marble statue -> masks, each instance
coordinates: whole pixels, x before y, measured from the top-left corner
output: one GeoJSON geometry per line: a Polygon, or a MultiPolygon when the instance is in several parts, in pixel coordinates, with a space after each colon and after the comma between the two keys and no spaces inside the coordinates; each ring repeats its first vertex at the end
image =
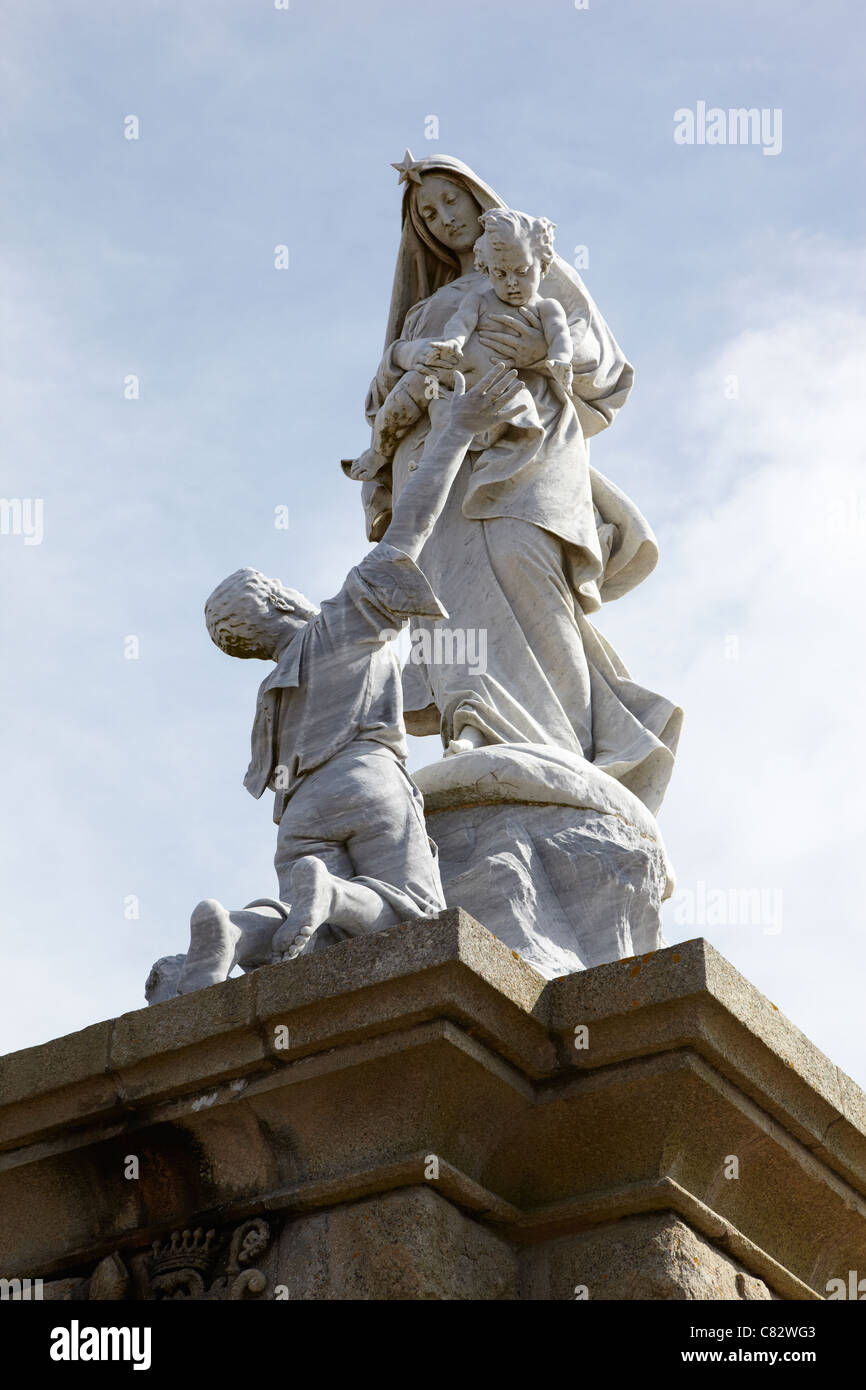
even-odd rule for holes
{"type": "Polygon", "coordinates": [[[397,167],[404,190],[400,236],[384,352],[366,400],[372,447],[342,468],[361,482],[369,539],[387,535],[391,514],[433,429],[433,416],[418,404],[383,430],[389,402],[399,398],[402,381],[426,379],[426,399],[450,384],[458,347],[478,371],[485,353],[516,368],[536,429],[525,414],[494,442],[474,439],[419,562],[449,614],[449,628],[486,633],[486,664],[429,659],[442,619],[413,618],[413,635],[427,633],[403,673],[405,717],[409,733],[439,733],[446,758],[416,773],[438,845],[447,902],[464,905],[545,973],[562,973],[590,963],[662,944],[659,908],[674,880],[655,819],[671,774],[683,714],[673,702],[637,683],[591,619],[604,603],[629,593],[653,571],[659,552],[651,529],[634,502],[589,463],[589,440],[610,425],[629,395],[634,374],[578,273],[526,226],[489,185],[458,159],[437,155],[415,161],[409,151],[397,167]],[[515,240],[544,272],[526,304],[498,302],[483,245],[491,224],[500,234],[510,223],[515,240]],[[569,333],[568,373],[563,368],[560,310],[569,333]],[[611,938],[611,901],[622,906],[611,938]],[[586,879],[590,862],[598,868],[598,881],[586,879]]]}
{"type": "MultiPolygon", "coordinates": [[[[558,300],[541,296],[537,290],[553,259],[553,225],[547,218],[533,218],[511,210],[492,210],[479,218],[483,232],[474,245],[475,267],[490,279],[486,290],[469,289],[443,329],[443,339],[425,346],[418,366],[402,374],[375,415],[372,448],[351,466],[352,478],[373,479],[392,458],[400,439],[427,409],[439,383],[428,369],[437,368],[447,381],[457,365],[468,383],[489,370],[491,355],[475,332],[492,312],[513,323],[516,312],[525,307],[537,312],[546,343],[548,357],[537,365],[538,373],[526,374],[523,384],[525,410],[522,416],[497,431],[497,437],[478,442],[481,449],[497,448],[503,458],[487,452],[474,466],[488,477],[518,474],[525,459],[531,462],[543,434],[531,394],[531,385],[540,375],[553,379],[567,392],[571,388],[573,346],[566,314],[558,300]],[[503,306],[509,306],[514,312],[509,315],[503,306]]],[[[562,395],[562,407],[571,409],[567,396],[562,395]]]]}
{"type": "Polygon", "coordinates": [[[430,409],[435,429],[394,509],[388,535],[351,570],[340,592],[317,610],[303,595],[251,569],[238,570],[215,588],[204,608],[211,640],[230,656],[274,661],[275,667],[259,688],[246,788],[257,798],[268,788],[275,792],[277,899],[260,899],[234,912],[211,898],[200,903],[191,916],[189,950],[184,959],[169,956],[156,963],[149,978],[149,1003],[225,980],[236,965],[249,969],[273,960],[294,959],[316,939],[316,948],[347,936],[377,931],[407,919],[434,915],[445,907],[435,848],[428,836],[421,798],[407,771],[399,666],[392,641],[407,619],[448,618],[417,562],[474,436],[507,423],[520,412],[518,373],[499,364],[467,390],[461,373],[454,373],[452,394],[438,398],[430,409]]]}
{"type": "Polygon", "coordinates": [[[469,365],[466,355],[466,341],[490,312],[498,312],[504,319],[513,318],[500,308],[503,303],[516,309],[529,308],[537,312],[547,348],[547,357],[540,362],[539,369],[548,371],[566,391],[571,387],[573,346],[565,312],[558,300],[541,296],[537,288],[552,263],[554,225],[547,218],[533,218],[512,210],[493,210],[481,215],[479,222],[483,230],[474,247],[475,267],[488,276],[489,286],[485,291],[469,291],[444,328],[444,342],[434,342],[425,362],[429,365],[459,367],[468,381],[472,370],[484,372],[491,355],[480,348],[474,364],[469,365]]]}
{"type": "Polygon", "coordinates": [[[274,789],[279,893],[234,912],[207,898],[191,914],[189,952],[157,961],[146,986],[150,1003],[224,979],[235,966],[248,970],[452,906],[463,906],[543,975],[554,976],[665,945],[659,912],[675,881],[656,818],[672,772],[683,714],[674,702],[637,682],[591,619],[605,603],[630,593],[656,566],[659,551],[651,528],[633,501],[590,464],[589,441],[610,425],[630,394],[634,373],[577,272],[555,252],[552,221],[516,211],[459,159],[437,154],[416,161],[408,150],[397,168],[404,194],[384,352],[365,400],[371,445],[341,467],[360,484],[368,537],[375,546],[350,573],[341,591],[318,612],[300,595],[250,569],[238,571],[214,590],[205,608],[210,636],[228,654],[274,660],[275,667],[260,689],[246,786],[255,797],[274,789]],[[408,777],[405,732],[440,735],[443,756],[408,777]],[[400,671],[390,638],[408,622],[413,654],[400,671]]]}
{"type": "MultiPolygon", "coordinates": [[[[467,457],[423,555],[424,570],[449,612],[451,626],[487,631],[487,670],[476,674],[459,664],[410,663],[404,670],[406,725],[412,733],[440,732],[446,749],[454,739],[475,747],[526,742],[568,750],[615,775],[640,783],[640,766],[648,760],[657,785],[662,761],[670,774],[681,717],[676,705],[632,681],[619,658],[588,619],[604,602],[625,595],[650,573],[659,555],[651,528],[628,497],[589,465],[588,440],[610,424],[631,390],[633,372],[575,270],[554,253],[539,291],[563,307],[572,338],[570,409],[564,410],[560,385],[544,370],[550,349],[536,308],[486,308],[474,333],[480,346],[517,369],[532,395],[542,431],[530,458],[502,454],[489,471],[467,457]]],[[[503,201],[459,160],[437,155],[413,162],[408,152],[400,171],[407,188],[384,354],[367,397],[370,424],[406,372],[424,371],[447,388],[452,368],[437,365],[433,349],[467,295],[485,295],[490,282],[474,261],[483,213],[507,209],[503,201]]],[[[396,444],[392,457],[363,482],[370,539],[386,534],[393,499],[399,496],[431,429],[430,411],[421,413],[396,444]]]]}

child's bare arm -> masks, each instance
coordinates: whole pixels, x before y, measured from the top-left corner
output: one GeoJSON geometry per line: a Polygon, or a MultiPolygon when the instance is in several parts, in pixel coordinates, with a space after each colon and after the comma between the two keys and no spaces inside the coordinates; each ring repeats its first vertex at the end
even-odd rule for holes
{"type": "Polygon", "coordinates": [[[551,298],[539,299],[537,306],[547,345],[547,354],[546,366],[548,371],[564,390],[571,391],[573,378],[572,361],[574,349],[566,313],[559,301],[551,298]]]}
{"type": "Polygon", "coordinates": [[[549,360],[571,363],[573,355],[573,344],[566,314],[559,301],[551,298],[542,298],[536,306],[547,342],[549,360]]]}
{"type": "Polygon", "coordinates": [[[425,360],[427,365],[455,366],[459,360],[466,342],[477,326],[481,307],[481,295],[472,291],[463,298],[458,308],[449,319],[443,330],[442,338],[432,342],[430,352],[425,360]]]}

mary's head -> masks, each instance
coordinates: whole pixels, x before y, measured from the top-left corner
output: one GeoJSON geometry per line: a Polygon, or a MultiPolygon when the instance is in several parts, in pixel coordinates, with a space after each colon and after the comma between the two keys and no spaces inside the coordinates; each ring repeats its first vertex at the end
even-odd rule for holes
{"type": "Polygon", "coordinates": [[[456,260],[458,267],[466,255],[470,253],[481,232],[480,217],[483,209],[464,183],[443,173],[432,171],[421,176],[420,183],[412,184],[409,192],[407,212],[422,240],[436,253],[447,259],[456,260]]]}
{"type": "Polygon", "coordinates": [[[455,278],[473,269],[473,247],[481,232],[479,218],[483,212],[504,206],[502,199],[463,162],[447,155],[436,155],[415,161],[408,150],[404,160],[396,165],[405,188],[402,211],[402,233],[396,268],[386,340],[386,347],[400,335],[405,315],[412,306],[455,278]]]}

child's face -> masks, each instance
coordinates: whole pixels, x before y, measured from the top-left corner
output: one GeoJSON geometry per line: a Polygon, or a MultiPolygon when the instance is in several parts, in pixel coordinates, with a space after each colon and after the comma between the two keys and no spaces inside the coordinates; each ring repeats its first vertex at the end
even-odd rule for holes
{"type": "Polygon", "coordinates": [[[515,242],[506,248],[494,249],[488,257],[487,275],[497,295],[503,302],[516,306],[526,305],[537,292],[542,276],[541,265],[525,242],[515,242]]]}

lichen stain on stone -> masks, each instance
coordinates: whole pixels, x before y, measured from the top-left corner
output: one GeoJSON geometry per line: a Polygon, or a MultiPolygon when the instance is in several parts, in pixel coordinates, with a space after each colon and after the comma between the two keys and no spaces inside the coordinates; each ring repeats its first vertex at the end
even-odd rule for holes
{"type": "Polygon", "coordinates": [[[630,972],[631,977],[637,977],[640,973],[641,968],[640,965],[635,965],[630,972]]]}

